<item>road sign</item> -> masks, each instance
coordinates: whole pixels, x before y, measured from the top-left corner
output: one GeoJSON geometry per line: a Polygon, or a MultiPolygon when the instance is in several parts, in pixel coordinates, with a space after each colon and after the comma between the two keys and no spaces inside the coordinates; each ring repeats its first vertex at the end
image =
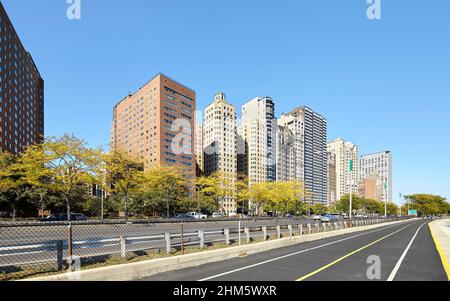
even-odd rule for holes
{"type": "Polygon", "coordinates": [[[417,215],[417,210],[409,210],[408,213],[409,216],[417,216],[418,214],[417,215]]]}

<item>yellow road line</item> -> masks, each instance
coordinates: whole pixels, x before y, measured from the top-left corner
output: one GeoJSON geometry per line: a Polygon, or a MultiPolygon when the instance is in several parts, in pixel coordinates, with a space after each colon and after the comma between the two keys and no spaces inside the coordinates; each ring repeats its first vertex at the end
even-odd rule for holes
{"type": "Polygon", "coordinates": [[[412,225],[417,223],[413,223],[396,231],[377,240],[365,246],[346,255],[336,260],[331,263],[324,266],[300,278],[295,281],[303,281],[333,266],[351,256],[368,248],[396,234],[412,225]]]}
{"type": "Polygon", "coordinates": [[[448,280],[450,281],[450,266],[449,261],[446,256],[433,231],[431,224],[429,224],[430,231],[437,250],[440,256],[442,264],[447,275],[448,280]]]}

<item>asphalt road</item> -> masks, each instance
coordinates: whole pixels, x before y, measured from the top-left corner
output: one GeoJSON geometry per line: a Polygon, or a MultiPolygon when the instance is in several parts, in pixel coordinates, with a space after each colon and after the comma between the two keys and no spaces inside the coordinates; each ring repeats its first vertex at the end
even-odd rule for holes
{"type": "Polygon", "coordinates": [[[142,279],[146,281],[295,281],[372,281],[376,280],[385,281],[444,281],[448,279],[435,246],[426,220],[415,220],[392,226],[387,226],[380,228],[297,245],[254,255],[201,266],[169,272],[142,279]]]}

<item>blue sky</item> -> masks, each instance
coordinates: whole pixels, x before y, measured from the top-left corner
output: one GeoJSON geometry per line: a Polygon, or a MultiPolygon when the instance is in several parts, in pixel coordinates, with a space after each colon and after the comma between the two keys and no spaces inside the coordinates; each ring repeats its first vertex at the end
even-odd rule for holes
{"type": "Polygon", "coordinates": [[[450,0],[382,0],[382,20],[368,20],[366,0],[170,0],[82,0],[81,20],[67,20],[65,0],[2,0],[4,5],[27,50],[31,52],[46,83],[46,135],[51,136],[69,132],[85,139],[93,146],[108,145],[113,105],[130,91],[134,91],[159,71],[196,90],[198,106],[203,109],[218,91],[226,92],[229,101],[239,107],[255,96],[272,96],[276,101],[278,115],[300,105],[307,105],[325,116],[329,123],[329,140],[339,136],[359,145],[361,154],[390,149],[394,157],[394,189],[396,202],[400,193],[434,193],[450,197],[450,133],[450,0]]]}

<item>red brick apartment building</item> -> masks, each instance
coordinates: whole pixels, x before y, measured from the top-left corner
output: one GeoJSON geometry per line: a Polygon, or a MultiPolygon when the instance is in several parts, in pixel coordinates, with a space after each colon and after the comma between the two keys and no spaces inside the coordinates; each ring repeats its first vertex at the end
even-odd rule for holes
{"type": "Polygon", "coordinates": [[[13,153],[19,153],[32,144],[41,143],[44,136],[44,82],[30,54],[26,51],[19,38],[1,2],[0,3],[0,118],[0,151],[5,151],[13,153]]]}
{"type": "Polygon", "coordinates": [[[125,151],[143,160],[146,167],[158,165],[177,166],[188,179],[194,179],[196,174],[195,153],[195,126],[196,92],[162,74],[157,74],[154,78],[134,93],[128,95],[113,108],[113,120],[111,134],[111,148],[125,151]]]}

